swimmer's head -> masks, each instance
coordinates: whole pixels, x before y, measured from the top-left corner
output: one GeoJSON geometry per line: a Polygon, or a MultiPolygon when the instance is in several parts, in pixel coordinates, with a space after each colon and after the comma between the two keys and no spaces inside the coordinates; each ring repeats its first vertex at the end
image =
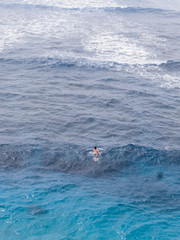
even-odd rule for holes
{"type": "Polygon", "coordinates": [[[96,145],[94,148],[95,149],[97,149],[96,145]]]}

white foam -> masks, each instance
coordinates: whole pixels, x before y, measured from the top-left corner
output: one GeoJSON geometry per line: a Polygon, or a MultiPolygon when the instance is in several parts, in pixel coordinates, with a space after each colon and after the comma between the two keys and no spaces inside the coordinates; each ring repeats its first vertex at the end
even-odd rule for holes
{"type": "Polygon", "coordinates": [[[22,40],[22,38],[24,34],[20,29],[22,28],[19,26],[17,26],[13,27],[15,26],[0,25],[0,33],[1,31],[0,38],[0,51],[1,53],[4,49],[12,47],[17,43],[21,42],[22,40]]]}
{"type": "Polygon", "coordinates": [[[121,64],[140,64],[161,63],[157,56],[155,51],[153,52],[149,45],[153,46],[153,48],[157,47],[161,47],[165,45],[165,40],[157,37],[150,33],[146,30],[140,31],[137,29],[144,29],[137,26],[131,27],[132,31],[126,26],[122,25],[124,23],[116,23],[117,26],[112,25],[112,31],[110,31],[110,25],[105,27],[99,25],[99,31],[96,31],[94,35],[91,34],[90,39],[83,41],[84,47],[87,51],[93,55],[96,59],[100,61],[104,61],[115,62],[121,64]]]}
{"type": "Polygon", "coordinates": [[[133,64],[138,63],[143,63],[150,55],[143,47],[139,47],[135,42],[131,42],[128,38],[122,36],[109,34],[108,33],[104,33],[92,37],[87,45],[86,43],[85,45],[85,49],[90,52],[94,54],[97,60],[101,61],[105,61],[121,63],[133,64]]]}
{"type": "Polygon", "coordinates": [[[129,7],[133,7],[148,8],[153,8],[158,9],[156,8],[167,10],[171,10],[180,11],[180,1],[178,0],[157,0],[143,0],[139,1],[129,0],[116,0],[122,4],[124,3],[128,4],[129,7]]]}
{"type": "MultiPolygon", "coordinates": [[[[127,22],[122,17],[118,15],[117,19],[109,13],[101,11],[93,15],[73,13],[68,13],[68,11],[61,11],[61,13],[54,11],[44,12],[42,11],[36,12],[33,17],[33,10],[28,17],[27,12],[22,9],[19,14],[10,12],[10,16],[7,20],[7,15],[1,15],[0,30],[0,52],[8,48],[12,48],[23,43],[27,46],[31,45],[32,36],[34,36],[36,45],[36,41],[48,42],[52,38],[58,40],[58,48],[50,51],[43,48],[42,55],[45,57],[55,57],[65,59],[80,59],[79,64],[84,64],[84,59],[93,65],[93,62],[102,63],[117,63],[116,70],[121,72],[122,68],[121,64],[125,64],[129,65],[126,70],[132,73],[140,76],[149,78],[165,87],[180,87],[180,79],[177,77],[160,71],[158,65],[165,60],[159,57],[156,48],[159,52],[167,48],[165,39],[155,36],[152,31],[150,32],[142,26],[129,21],[127,22]],[[72,39],[73,44],[77,39],[79,41],[74,51],[71,43],[66,45],[64,49],[59,45],[66,43],[66,40],[72,39]],[[81,48],[84,50],[78,52],[76,50],[81,48]],[[146,66],[146,64],[153,64],[153,66],[146,66]],[[91,18],[95,16],[95,20],[91,18]]],[[[20,3],[38,5],[45,5],[62,7],[67,8],[105,7],[120,7],[115,1],[111,0],[106,1],[102,0],[97,1],[93,0],[84,1],[80,0],[35,0],[12,0],[13,3],[20,3]]],[[[41,57],[38,52],[38,57],[41,57]]]]}
{"type": "MultiPolygon", "coordinates": [[[[125,71],[129,72],[135,76],[140,76],[147,79],[151,79],[152,82],[163,88],[180,88],[180,78],[177,76],[172,76],[174,75],[170,73],[166,73],[166,75],[164,72],[158,64],[149,65],[145,65],[141,64],[143,65],[127,65],[125,71]]],[[[123,67],[120,65],[116,67],[117,71],[122,71],[123,67]]]]}

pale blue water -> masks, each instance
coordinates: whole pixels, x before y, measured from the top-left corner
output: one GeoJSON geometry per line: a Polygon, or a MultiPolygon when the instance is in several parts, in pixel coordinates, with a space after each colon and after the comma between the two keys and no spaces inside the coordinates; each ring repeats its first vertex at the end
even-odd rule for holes
{"type": "Polygon", "coordinates": [[[153,1],[83,0],[50,0],[0,0],[0,176],[0,240],[62,240],[80,239],[97,240],[140,239],[169,240],[180,239],[180,106],[180,51],[179,47],[180,33],[180,4],[178,0],[166,1],[153,1]],[[92,151],[94,144],[98,146],[102,154],[99,165],[93,161],[92,151]]]}

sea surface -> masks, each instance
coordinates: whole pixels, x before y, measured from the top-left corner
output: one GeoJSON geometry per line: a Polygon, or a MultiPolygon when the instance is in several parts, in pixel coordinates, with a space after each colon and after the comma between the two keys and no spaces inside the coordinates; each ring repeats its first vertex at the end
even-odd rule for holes
{"type": "Polygon", "coordinates": [[[162,240],[180,240],[180,0],[35,0],[0,0],[0,240],[162,240]],[[101,151],[100,163],[94,162],[92,150],[95,145],[101,151]]]}

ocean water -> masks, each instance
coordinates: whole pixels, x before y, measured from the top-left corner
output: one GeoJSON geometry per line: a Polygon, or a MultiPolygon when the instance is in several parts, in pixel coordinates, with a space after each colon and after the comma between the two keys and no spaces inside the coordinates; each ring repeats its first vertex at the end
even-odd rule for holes
{"type": "Polygon", "coordinates": [[[180,0],[155,1],[137,0],[29,0],[0,0],[0,206],[0,240],[117,240],[121,239],[128,240],[171,240],[180,239],[180,47],[180,0]],[[101,150],[100,163],[94,162],[92,152],[95,145],[101,150]]]}

